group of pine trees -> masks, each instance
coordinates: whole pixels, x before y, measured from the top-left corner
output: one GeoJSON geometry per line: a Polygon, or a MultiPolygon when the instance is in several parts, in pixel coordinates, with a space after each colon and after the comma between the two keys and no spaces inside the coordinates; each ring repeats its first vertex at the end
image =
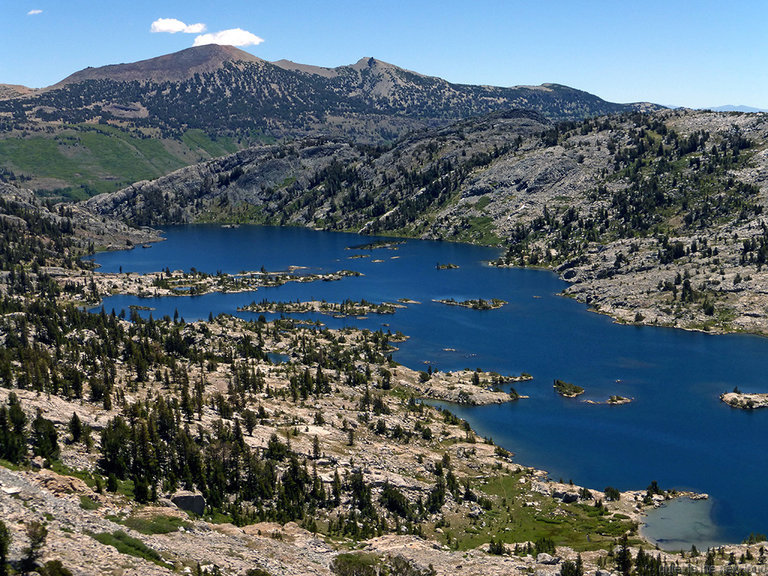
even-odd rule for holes
{"type": "Polygon", "coordinates": [[[15,464],[20,464],[28,459],[28,443],[34,456],[39,456],[46,460],[57,460],[59,455],[58,433],[53,422],[43,417],[42,412],[38,410],[35,418],[28,422],[28,418],[22,407],[22,403],[14,392],[10,392],[6,404],[0,406],[0,458],[15,464]]]}
{"type": "MultiPolygon", "coordinates": [[[[421,519],[440,510],[448,491],[460,501],[469,488],[461,490],[452,471],[437,465],[434,488],[425,500],[410,504],[398,489],[388,485],[380,502],[373,500],[371,487],[359,470],[336,474],[329,485],[320,480],[316,467],[323,450],[316,439],[312,455],[293,451],[290,432],[283,441],[275,434],[264,448],[251,448],[245,440],[257,424],[269,423],[270,416],[260,404],[253,410],[255,395],[264,393],[298,403],[310,397],[332,394],[333,379],[358,389],[362,393],[358,409],[376,432],[404,442],[413,434],[425,434],[418,421],[414,431],[375,425],[368,418],[391,412],[381,391],[390,385],[388,336],[381,332],[364,331],[357,336],[320,329],[301,330],[289,319],[244,323],[245,336],[215,341],[209,346],[195,344],[211,334],[206,324],[188,325],[180,319],[144,319],[133,311],[127,324],[122,314],[92,313],[43,295],[33,299],[0,298],[0,329],[6,344],[0,351],[0,386],[90,402],[108,410],[119,408],[119,414],[107,420],[98,438],[99,472],[105,477],[107,490],[127,489],[140,502],[149,502],[183,487],[203,493],[210,512],[228,514],[237,524],[260,520],[299,521],[316,530],[319,516],[327,517],[327,531],[362,539],[394,529],[418,532],[421,519]],[[286,386],[277,389],[266,386],[263,374],[250,363],[254,360],[267,361],[264,339],[291,339],[291,349],[301,364],[315,366],[314,371],[287,366],[286,386]],[[226,393],[206,391],[205,373],[223,363],[229,365],[231,376],[226,393]],[[150,387],[157,389],[142,401],[126,402],[126,392],[150,387]],[[211,427],[200,424],[203,410],[213,410],[218,416],[211,427]],[[358,368],[360,360],[379,366],[376,370],[358,368]],[[199,377],[190,378],[190,367],[199,366],[199,377]],[[341,510],[341,503],[349,503],[352,508],[341,510]],[[125,368],[118,373],[116,360],[125,368]]],[[[50,461],[57,459],[62,439],[52,422],[39,413],[33,418],[27,415],[14,391],[0,408],[0,458],[19,464],[36,455],[50,461]]],[[[82,442],[87,450],[95,447],[90,428],[74,413],[68,425],[67,442],[82,442]]]]}

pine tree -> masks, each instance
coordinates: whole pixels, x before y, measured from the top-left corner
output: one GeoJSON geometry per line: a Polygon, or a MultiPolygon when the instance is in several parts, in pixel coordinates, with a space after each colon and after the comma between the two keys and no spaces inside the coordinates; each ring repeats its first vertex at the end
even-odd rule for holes
{"type": "Polygon", "coordinates": [[[11,534],[4,522],[0,519],[0,576],[6,576],[8,573],[8,568],[7,557],[11,540],[11,534]]]}
{"type": "Polygon", "coordinates": [[[69,431],[72,437],[72,442],[74,443],[79,442],[82,436],[82,425],[80,420],[75,411],[73,414],[68,426],[69,431]]]}
{"type": "Polygon", "coordinates": [[[34,454],[50,460],[58,459],[59,455],[58,434],[52,422],[42,416],[42,412],[38,409],[36,418],[32,421],[32,441],[34,454]]]}
{"type": "Polygon", "coordinates": [[[31,521],[26,528],[26,533],[29,540],[29,544],[24,550],[24,556],[22,560],[22,568],[26,571],[33,571],[36,567],[37,561],[40,557],[42,548],[45,544],[48,533],[47,528],[41,523],[37,521],[31,521]]]}
{"type": "Polygon", "coordinates": [[[620,541],[620,547],[616,557],[616,566],[623,576],[629,576],[632,568],[632,557],[629,548],[627,535],[625,534],[620,541]]]}

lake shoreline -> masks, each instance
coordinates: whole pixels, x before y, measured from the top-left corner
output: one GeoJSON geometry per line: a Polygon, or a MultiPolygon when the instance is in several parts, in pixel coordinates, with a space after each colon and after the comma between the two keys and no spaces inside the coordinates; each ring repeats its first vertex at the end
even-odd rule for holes
{"type": "MultiPolygon", "coordinates": [[[[594,291],[599,288],[584,289],[584,280],[568,276],[562,265],[549,266],[535,265],[520,266],[503,264],[490,259],[487,263],[491,267],[504,268],[541,270],[550,272],[570,285],[562,290],[561,295],[574,299],[587,306],[589,310],[609,317],[619,324],[671,328],[715,335],[734,334],[746,334],[764,337],[768,337],[768,316],[763,315],[758,319],[751,313],[741,317],[743,321],[746,317],[750,320],[745,326],[737,327],[731,322],[727,324],[710,322],[707,316],[699,314],[691,315],[692,310],[688,310],[688,316],[670,319],[661,309],[669,304],[649,298],[628,308],[622,308],[606,301],[612,299],[617,301],[621,299],[620,295],[607,297],[604,295],[598,300],[594,291]]],[[[371,248],[356,246],[348,248],[352,250],[370,250],[382,248],[390,249],[398,247],[409,240],[423,240],[417,237],[388,234],[381,234],[384,243],[371,248]]],[[[162,229],[150,230],[155,236],[146,241],[143,246],[150,246],[166,240],[162,229]]],[[[437,241],[447,243],[495,249],[500,247],[479,243],[442,239],[437,241]]],[[[120,251],[136,247],[105,246],[106,251],[120,251]]],[[[357,232],[351,230],[333,231],[333,233],[357,235],[357,232]]],[[[217,224],[189,224],[185,226],[204,226],[219,227],[217,224]]],[[[314,227],[306,227],[306,229],[321,232],[328,232],[314,227]]],[[[257,224],[243,224],[242,226],[261,227],[257,224]]],[[[216,292],[212,289],[204,293],[216,292]]]]}

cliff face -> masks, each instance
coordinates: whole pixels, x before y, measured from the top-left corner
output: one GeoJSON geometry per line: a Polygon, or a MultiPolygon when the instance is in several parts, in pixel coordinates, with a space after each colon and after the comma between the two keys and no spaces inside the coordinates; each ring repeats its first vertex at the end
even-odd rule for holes
{"type": "Polygon", "coordinates": [[[178,222],[246,222],[286,224],[494,244],[508,248],[500,264],[549,266],[573,283],[570,294],[623,320],[715,330],[767,331],[762,294],[768,282],[763,269],[768,257],[768,240],[763,223],[768,172],[768,131],[761,115],[674,111],[604,118],[555,127],[539,115],[521,111],[495,114],[407,137],[391,148],[356,147],[337,141],[302,141],[290,145],[255,148],[185,169],[155,181],[139,183],[115,194],[92,199],[87,208],[149,226],[178,222]]]}

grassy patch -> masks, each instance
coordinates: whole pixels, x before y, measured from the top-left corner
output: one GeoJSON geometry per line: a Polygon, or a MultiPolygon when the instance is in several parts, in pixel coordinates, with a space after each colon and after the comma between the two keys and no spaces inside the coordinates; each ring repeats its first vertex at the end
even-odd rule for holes
{"type": "Polygon", "coordinates": [[[535,541],[540,538],[549,538],[557,545],[571,546],[576,550],[594,550],[610,547],[618,536],[637,527],[631,521],[611,516],[589,504],[564,504],[551,498],[531,492],[528,482],[521,483],[521,479],[528,479],[525,473],[515,473],[493,477],[482,487],[482,491],[489,495],[493,505],[477,519],[468,518],[465,514],[446,515],[449,525],[443,529],[446,535],[450,534],[452,541],[451,546],[465,551],[489,542],[493,538],[508,544],[535,541]]]}
{"type": "Polygon", "coordinates": [[[210,514],[205,516],[205,520],[213,524],[222,524],[233,523],[233,517],[218,511],[214,511],[210,514]]]}
{"type": "Polygon", "coordinates": [[[4,459],[0,459],[0,466],[1,466],[10,470],[14,471],[18,471],[22,469],[23,468],[19,465],[13,463],[4,459]]]}
{"type": "Polygon", "coordinates": [[[154,138],[142,138],[138,135],[113,126],[101,125],[70,125],[49,135],[26,137],[8,137],[0,140],[0,166],[21,174],[60,181],[64,188],[55,192],[71,199],[79,199],[99,193],[113,191],[140,180],[156,178],[197,161],[200,155],[215,157],[226,155],[240,149],[231,138],[212,139],[201,130],[190,130],[182,137],[181,142],[159,140],[154,138]]]}
{"type": "Polygon", "coordinates": [[[159,515],[150,517],[129,517],[119,522],[140,533],[149,535],[154,534],[165,534],[178,531],[179,527],[190,528],[192,524],[178,517],[170,516],[159,515]]]}
{"type": "Polygon", "coordinates": [[[463,231],[455,238],[457,241],[478,243],[482,245],[495,246],[501,244],[501,239],[495,233],[495,229],[493,221],[490,217],[484,216],[478,217],[470,218],[468,222],[469,228],[463,231]]]}
{"type": "Polygon", "coordinates": [[[486,196],[484,196],[477,201],[474,206],[475,211],[476,210],[482,210],[490,204],[491,200],[486,196]]]}
{"type": "Polygon", "coordinates": [[[67,466],[58,461],[53,461],[51,464],[50,469],[60,475],[74,477],[83,480],[91,489],[96,489],[101,481],[101,477],[88,471],[74,469],[67,466]]]}
{"type": "Polygon", "coordinates": [[[100,507],[100,503],[94,500],[90,497],[85,495],[80,495],[80,508],[87,510],[95,510],[100,507]]]}
{"type": "Polygon", "coordinates": [[[105,532],[101,533],[89,534],[96,540],[105,545],[110,545],[117,549],[120,553],[144,559],[155,563],[161,566],[166,566],[159,553],[146,545],[141,541],[128,535],[127,533],[118,530],[112,533],[105,532]]]}
{"type": "Polygon", "coordinates": [[[196,223],[247,224],[277,224],[277,221],[272,221],[263,214],[261,207],[252,205],[245,203],[237,205],[232,205],[222,206],[214,205],[210,206],[196,217],[196,223]]]}
{"type": "Polygon", "coordinates": [[[202,150],[212,157],[217,157],[226,155],[237,151],[239,148],[231,138],[224,137],[220,137],[213,139],[203,131],[199,129],[189,129],[182,137],[182,142],[191,150],[202,150]]]}

